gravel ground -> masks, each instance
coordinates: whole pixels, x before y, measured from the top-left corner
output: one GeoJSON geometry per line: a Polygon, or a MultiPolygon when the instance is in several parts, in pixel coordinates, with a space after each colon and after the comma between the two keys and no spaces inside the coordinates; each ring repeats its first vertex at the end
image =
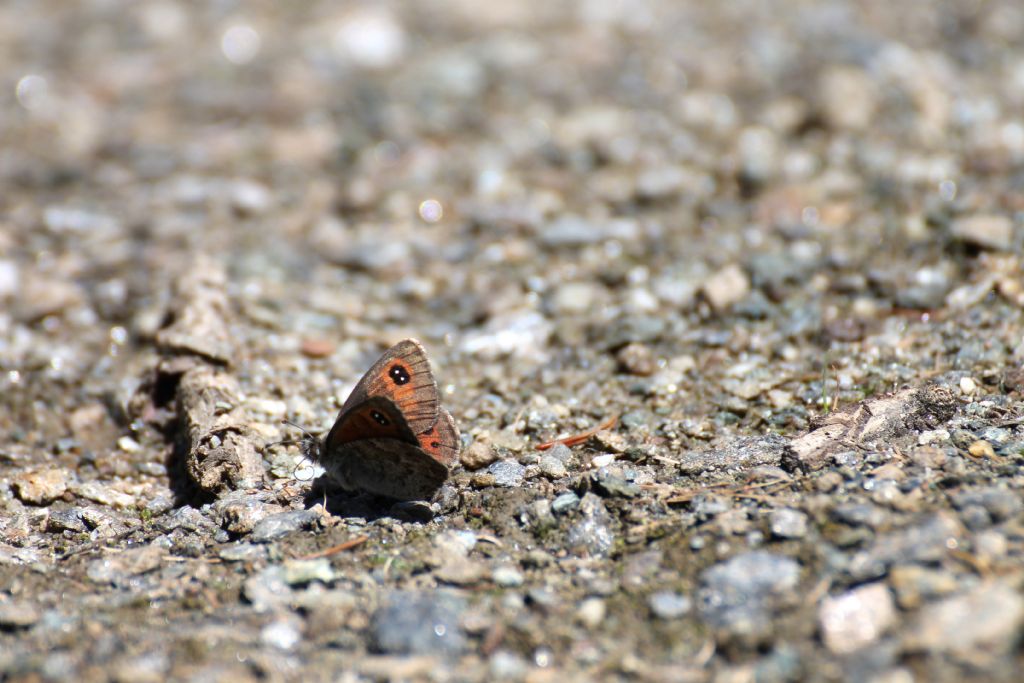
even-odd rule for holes
{"type": "Polygon", "coordinates": [[[492,681],[1012,681],[1024,667],[1024,319],[1024,6],[1014,0],[979,2],[551,2],[217,3],[9,0],[0,9],[0,679],[15,681],[492,681]],[[327,428],[350,389],[383,349],[408,335],[422,340],[464,440],[460,464],[432,503],[398,503],[328,488],[301,454],[285,417],[315,432],[327,428]],[[538,451],[537,444],[603,427],[577,444],[538,451]]]}

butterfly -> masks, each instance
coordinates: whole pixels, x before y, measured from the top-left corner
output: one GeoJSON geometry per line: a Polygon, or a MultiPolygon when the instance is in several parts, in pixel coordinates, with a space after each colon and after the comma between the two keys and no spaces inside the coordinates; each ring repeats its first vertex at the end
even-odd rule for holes
{"type": "Polygon", "coordinates": [[[305,454],[323,467],[328,477],[347,490],[360,490],[399,500],[430,500],[448,476],[450,468],[458,458],[461,443],[459,431],[450,413],[440,406],[439,394],[424,347],[416,339],[404,339],[388,349],[362,377],[343,405],[333,426],[325,438],[307,436],[304,445],[305,454]]]}

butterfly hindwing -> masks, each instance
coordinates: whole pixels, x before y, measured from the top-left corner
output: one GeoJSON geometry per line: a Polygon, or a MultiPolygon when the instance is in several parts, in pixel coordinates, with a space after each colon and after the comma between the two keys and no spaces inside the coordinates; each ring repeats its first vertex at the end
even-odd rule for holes
{"type": "Polygon", "coordinates": [[[461,445],[459,432],[454,420],[448,411],[441,408],[436,422],[427,430],[417,435],[421,449],[437,461],[446,466],[452,466],[458,458],[461,445]]]}
{"type": "Polygon", "coordinates": [[[414,434],[418,434],[429,429],[438,420],[439,400],[437,387],[423,346],[415,339],[406,339],[389,348],[363,376],[346,401],[339,415],[339,420],[344,416],[347,410],[361,404],[374,397],[385,397],[396,405],[414,434]]]}
{"type": "Polygon", "coordinates": [[[346,444],[344,457],[331,459],[323,464],[330,475],[346,489],[361,490],[399,500],[429,500],[448,477],[448,468],[425,453],[421,448],[405,442],[392,439],[364,439],[346,444]]]}
{"type": "Polygon", "coordinates": [[[372,438],[382,438],[393,439],[416,445],[419,442],[396,404],[384,397],[372,397],[359,404],[343,409],[335,424],[325,439],[325,450],[328,455],[339,446],[355,441],[372,438]]]}

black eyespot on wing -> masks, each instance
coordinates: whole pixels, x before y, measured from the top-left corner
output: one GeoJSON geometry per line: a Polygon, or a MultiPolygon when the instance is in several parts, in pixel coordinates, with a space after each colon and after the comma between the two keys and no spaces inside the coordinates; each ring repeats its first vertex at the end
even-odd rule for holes
{"type": "Polygon", "coordinates": [[[370,414],[373,419],[379,424],[383,426],[389,426],[390,422],[380,411],[374,410],[370,414]]]}
{"type": "Polygon", "coordinates": [[[396,363],[390,369],[388,374],[394,384],[401,386],[407,384],[411,379],[409,372],[405,367],[400,364],[396,363]]]}
{"type": "Polygon", "coordinates": [[[435,449],[439,448],[440,447],[440,443],[437,441],[432,441],[431,443],[431,447],[435,449]]]}

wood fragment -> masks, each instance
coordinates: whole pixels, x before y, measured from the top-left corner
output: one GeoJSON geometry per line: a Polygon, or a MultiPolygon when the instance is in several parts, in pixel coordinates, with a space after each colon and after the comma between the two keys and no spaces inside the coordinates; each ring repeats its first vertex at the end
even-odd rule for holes
{"type": "Polygon", "coordinates": [[[956,410],[956,399],[951,390],[937,384],[927,384],[921,387],[907,389],[865,400],[825,417],[817,428],[807,434],[791,440],[780,464],[786,469],[810,471],[819,469],[827,464],[831,456],[840,451],[872,446],[876,443],[888,441],[919,431],[933,428],[949,420],[956,410]]]}

